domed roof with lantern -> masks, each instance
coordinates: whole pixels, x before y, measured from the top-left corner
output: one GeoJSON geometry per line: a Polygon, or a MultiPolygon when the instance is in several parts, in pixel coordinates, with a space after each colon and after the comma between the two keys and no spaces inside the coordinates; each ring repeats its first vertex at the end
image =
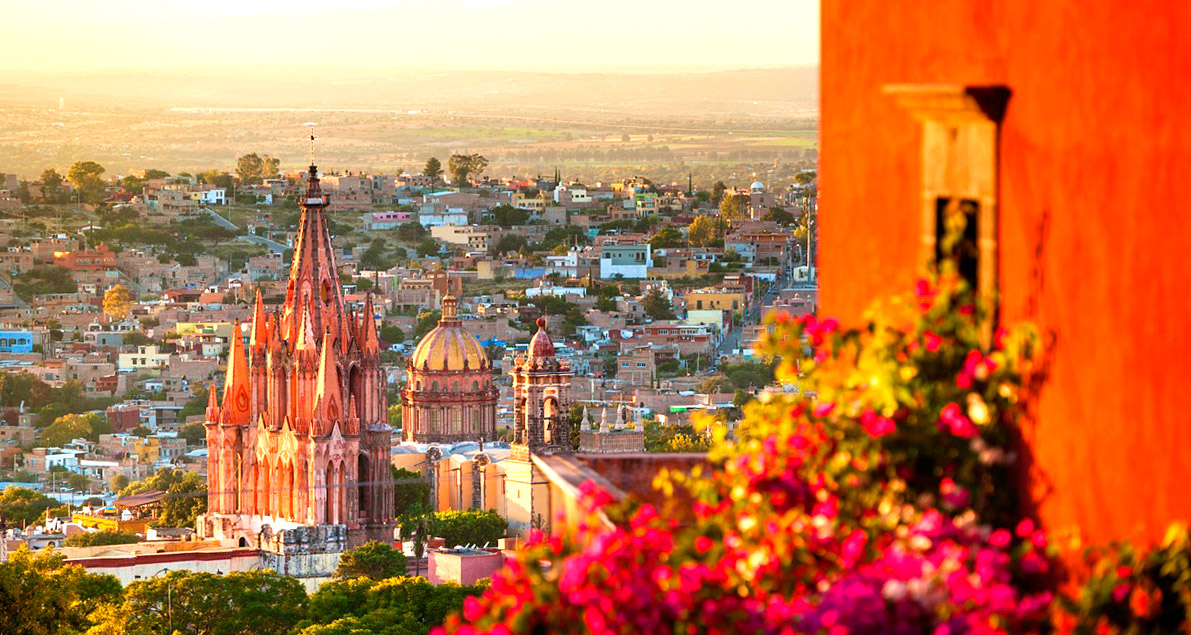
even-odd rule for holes
{"type": "Polygon", "coordinates": [[[488,369],[490,364],[486,351],[478,339],[464,328],[457,314],[457,300],[454,296],[448,295],[442,299],[442,315],[436,327],[424,336],[415,349],[410,359],[410,366],[420,370],[443,371],[456,371],[488,369]]]}

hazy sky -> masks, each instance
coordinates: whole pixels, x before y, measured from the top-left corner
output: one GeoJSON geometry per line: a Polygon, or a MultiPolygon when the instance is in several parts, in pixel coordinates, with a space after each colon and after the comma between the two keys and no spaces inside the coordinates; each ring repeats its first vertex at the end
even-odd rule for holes
{"type": "Polygon", "coordinates": [[[130,68],[183,69],[210,66],[320,65],[353,67],[502,68],[513,70],[630,70],[740,68],[818,64],[818,0],[319,0],[4,0],[0,18],[9,25],[0,41],[0,69],[15,71],[121,70],[130,68]]]}

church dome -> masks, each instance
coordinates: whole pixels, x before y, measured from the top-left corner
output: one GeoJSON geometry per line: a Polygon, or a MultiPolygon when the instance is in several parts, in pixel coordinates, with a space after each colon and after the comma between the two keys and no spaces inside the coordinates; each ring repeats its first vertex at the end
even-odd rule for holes
{"type": "Polygon", "coordinates": [[[437,371],[457,371],[485,369],[489,367],[489,361],[483,346],[477,338],[466,330],[457,316],[457,300],[449,295],[443,298],[442,317],[437,326],[423,337],[416,348],[410,360],[413,369],[437,371]]]}
{"type": "Polygon", "coordinates": [[[763,183],[760,181],[754,181],[750,187],[751,190],[756,191],[762,191],[765,189],[763,183]]]}

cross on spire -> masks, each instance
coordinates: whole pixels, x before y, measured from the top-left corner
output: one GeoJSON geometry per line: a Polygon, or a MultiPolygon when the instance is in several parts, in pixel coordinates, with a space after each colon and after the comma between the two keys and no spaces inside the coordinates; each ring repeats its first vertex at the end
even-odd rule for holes
{"type": "Polygon", "coordinates": [[[308,122],[304,125],[310,126],[310,133],[309,137],[310,143],[310,150],[309,154],[311,167],[315,165],[315,142],[318,137],[314,133],[314,128],[317,124],[313,122],[308,122]]]}

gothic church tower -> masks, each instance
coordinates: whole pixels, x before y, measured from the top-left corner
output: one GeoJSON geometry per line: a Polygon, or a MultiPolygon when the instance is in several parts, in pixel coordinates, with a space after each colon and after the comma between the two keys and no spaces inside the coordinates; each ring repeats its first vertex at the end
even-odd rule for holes
{"type": "Polygon", "coordinates": [[[262,545],[270,539],[278,552],[300,540],[351,546],[372,539],[391,540],[393,523],[393,485],[390,469],[391,430],[388,425],[385,378],[380,365],[380,344],[370,297],[359,316],[345,306],[326,217],[328,198],[321,192],[316,165],[310,166],[284,306],[278,311],[267,311],[258,292],[247,349],[237,321],[231,343],[222,401],[212,385],[205,427],[208,447],[208,512],[197,520],[201,537],[237,540],[244,545],[262,545]],[[323,528],[321,533],[301,529],[323,528]]]}

